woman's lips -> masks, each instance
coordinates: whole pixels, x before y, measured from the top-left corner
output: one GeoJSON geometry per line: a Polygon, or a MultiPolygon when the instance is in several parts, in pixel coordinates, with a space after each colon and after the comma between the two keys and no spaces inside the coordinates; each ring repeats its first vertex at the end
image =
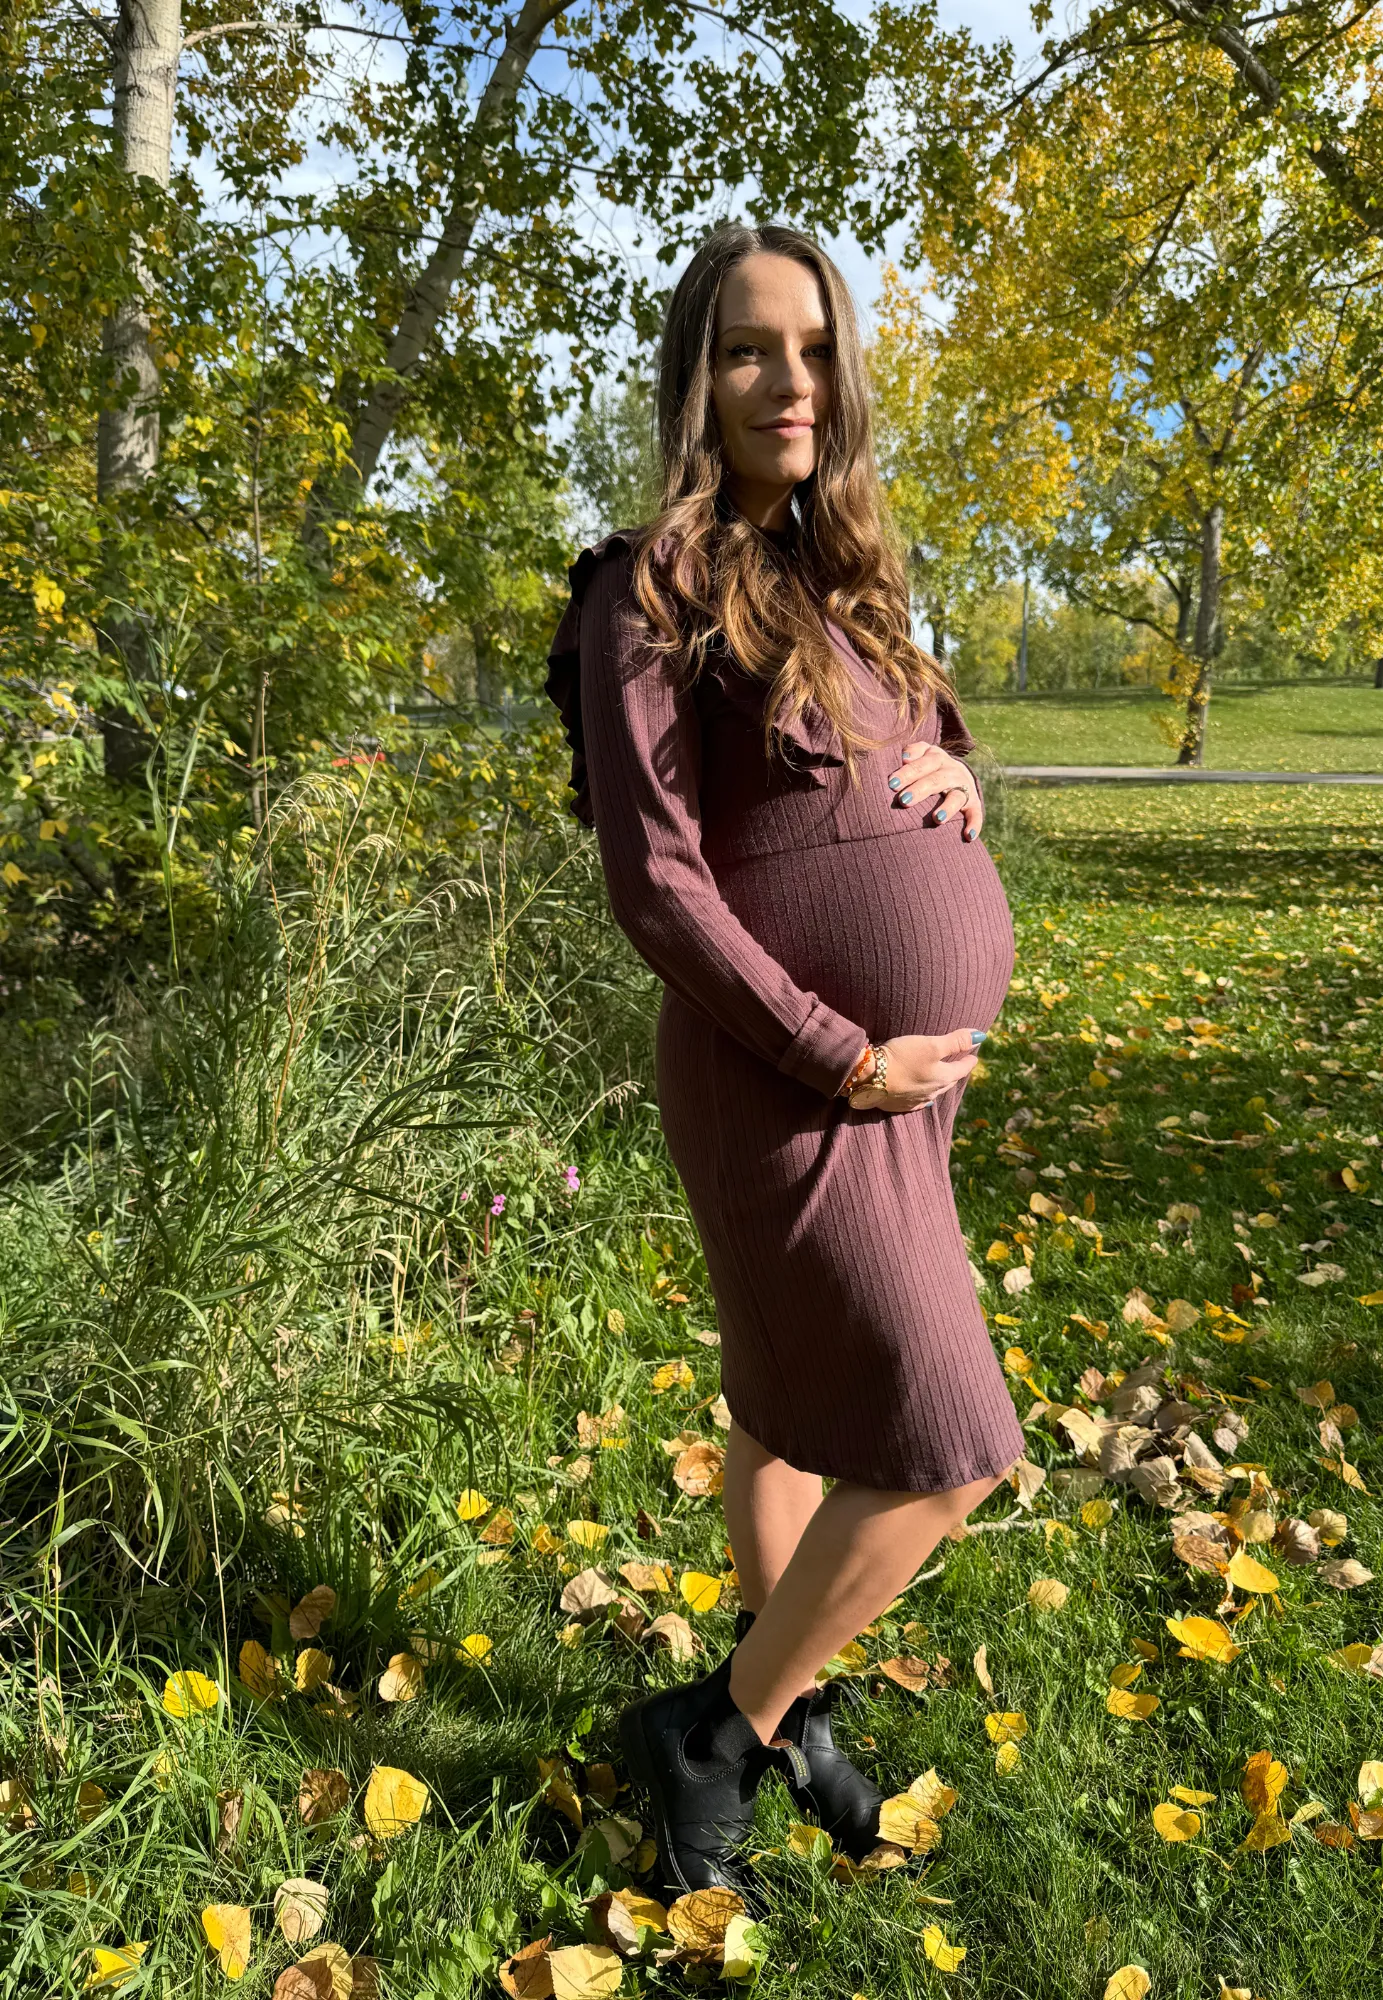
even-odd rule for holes
{"type": "Polygon", "coordinates": [[[784,420],[775,423],[754,427],[764,431],[789,436],[811,431],[814,427],[810,420],[784,420]]]}

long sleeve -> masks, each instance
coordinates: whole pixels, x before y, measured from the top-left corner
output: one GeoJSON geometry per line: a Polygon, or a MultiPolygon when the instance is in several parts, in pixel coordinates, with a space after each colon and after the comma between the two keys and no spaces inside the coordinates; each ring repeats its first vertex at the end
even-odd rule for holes
{"type": "Polygon", "coordinates": [[[701,852],[698,798],[701,740],[694,702],[676,693],[667,657],[639,644],[631,626],[643,616],[636,603],[630,615],[632,564],[627,553],[613,552],[595,567],[582,602],[580,621],[580,696],[586,769],[598,840],[613,914],[640,954],[666,985],[778,1070],[833,1096],[865,1046],[866,1031],[796,985],[782,965],[760,946],[724,902],[701,852]]]}

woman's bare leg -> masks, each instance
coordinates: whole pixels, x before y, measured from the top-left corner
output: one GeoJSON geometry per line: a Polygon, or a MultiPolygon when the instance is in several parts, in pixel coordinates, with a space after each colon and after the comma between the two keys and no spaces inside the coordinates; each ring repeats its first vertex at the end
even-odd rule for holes
{"type": "Polygon", "coordinates": [[[812,1685],[815,1672],[905,1589],[934,1547],[1002,1482],[994,1476],[939,1494],[891,1492],[843,1484],[836,1484],[807,1520],[796,1547],[748,1633],[735,1649],[730,1681],[731,1697],[765,1743],[771,1741],[797,1692],[812,1685]]]}
{"type": "Polygon", "coordinates": [[[744,1606],[757,1614],[785,1570],[806,1527],[824,1497],[821,1477],[796,1470],[769,1452],[734,1423],[728,1436],[722,1502],[744,1606]]]}

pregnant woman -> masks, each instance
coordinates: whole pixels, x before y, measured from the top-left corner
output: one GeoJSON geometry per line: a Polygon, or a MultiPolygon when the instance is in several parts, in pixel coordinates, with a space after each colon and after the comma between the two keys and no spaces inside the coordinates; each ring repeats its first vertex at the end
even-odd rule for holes
{"type": "Polygon", "coordinates": [[[614,916],[664,983],[655,1061],[661,1122],[701,1237],[719,1317],[729,1430],[723,1504],[744,1600],[734,1651],[710,1676],[638,1702],[620,1721],[630,1771],[649,1792],[667,1887],[733,1886],[755,1901],[738,1847],[751,1831],[755,1785],[776,1762],[798,1803],[858,1858],[878,1840],[879,1789],[836,1747],[817,1670],[904,1589],[934,1546],[999,1484],[1023,1440],[978,1304],[951,1192],[948,1152],[958,1100],[1012,974],[1012,930],[1004,892],[979,837],[983,803],[961,754],[973,748],[939,666],[911,641],[906,577],[886,529],[871,443],[866,370],[851,298],[839,271],[811,239],[787,228],[721,226],[703,243],[673,292],[664,329],[657,391],[664,494],[658,520],[584,549],[572,570],[572,600],[553,643],[547,690],[561,710],[573,754],[574,813],[595,827],[614,916]]]}

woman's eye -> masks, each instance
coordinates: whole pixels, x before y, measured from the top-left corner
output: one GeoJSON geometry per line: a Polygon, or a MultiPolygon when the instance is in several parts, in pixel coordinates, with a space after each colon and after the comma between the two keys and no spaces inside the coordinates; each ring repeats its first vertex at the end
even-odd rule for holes
{"type": "Polygon", "coordinates": [[[827,360],[831,360],[833,351],[829,343],[822,343],[804,350],[806,356],[827,360]]]}

